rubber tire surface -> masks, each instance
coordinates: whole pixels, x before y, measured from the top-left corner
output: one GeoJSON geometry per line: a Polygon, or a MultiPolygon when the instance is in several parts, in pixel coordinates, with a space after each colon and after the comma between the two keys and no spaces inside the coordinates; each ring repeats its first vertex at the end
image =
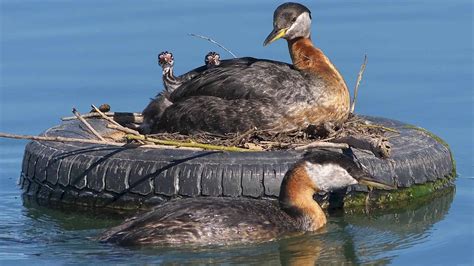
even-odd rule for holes
{"type": "MultiPolygon", "coordinates": [[[[77,143],[44,142],[32,141],[25,147],[20,184],[25,194],[43,202],[56,202],[91,207],[104,207],[126,209],[146,208],[163,202],[173,197],[222,196],[235,197],[274,198],[278,197],[281,180],[289,167],[303,156],[304,152],[291,151],[249,152],[242,153],[209,151],[194,151],[174,149],[162,149],[128,148],[113,146],[77,143]]],[[[424,132],[397,121],[382,118],[364,117],[369,120],[398,130],[401,134],[390,139],[392,146],[392,155],[390,160],[384,160],[362,151],[353,151],[375,178],[386,183],[395,184],[401,188],[433,181],[449,176],[454,171],[449,149],[424,132]]],[[[56,136],[80,138],[95,138],[76,120],[64,122],[44,132],[43,136],[56,136]]],[[[106,121],[99,119],[88,119],[94,128],[104,135],[112,133],[111,129],[106,128],[106,121]]],[[[366,191],[366,187],[355,185],[348,191],[366,191]]]]}

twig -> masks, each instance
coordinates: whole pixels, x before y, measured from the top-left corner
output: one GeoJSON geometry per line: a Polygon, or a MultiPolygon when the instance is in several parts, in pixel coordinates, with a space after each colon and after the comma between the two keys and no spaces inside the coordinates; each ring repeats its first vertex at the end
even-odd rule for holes
{"type": "Polygon", "coordinates": [[[366,67],[367,61],[367,55],[365,55],[363,64],[362,64],[359,72],[358,75],[354,91],[354,93],[350,109],[350,113],[352,114],[354,112],[355,108],[356,101],[357,99],[358,91],[362,77],[366,67]]]}
{"type": "Polygon", "coordinates": [[[229,140],[230,145],[236,145],[240,143],[243,138],[245,138],[252,134],[256,132],[256,128],[251,128],[245,132],[236,136],[229,140]]]}
{"type": "Polygon", "coordinates": [[[101,111],[96,106],[92,104],[91,106],[95,112],[97,112],[100,116],[101,117],[110,122],[113,124],[114,124],[118,126],[122,126],[121,125],[111,118],[106,115],[101,111]]]}
{"type": "Polygon", "coordinates": [[[235,58],[237,58],[237,56],[231,51],[216,41],[206,36],[196,34],[192,33],[189,33],[190,36],[196,37],[207,40],[208,41],[215,44],[229,53],[235,58]]]}
{"type": "Polygon", "coordinates": [[[119,146],[123,146],[124,144],[123,143],[119,143],[106,141],[87,139],[69,138],[57,136],[56,137],[38,136],[24,135],[20,135],[5,133],[0,132],[0,137],[5,138],[20,139],[24,139],[42,141],[64,142],[77,142],[84,143],[99,144],[108,145],[119,146]]]}
{"type": "MultiPolygon", "coordinates": [[[[114,112],[105,112],[103,114],[109,117],[125,117],[129,116],[134,117],[135,122],[137,123],[141,123],[143,118],[142,114],[138,113],[115,112],[114,112]]],[[[95,112],[93,113],[82,114],[83,119],[84,118],[86,118],[103,117],[98,113],[95,112]]],[[[78,119],[77,118],[76,116],[72,116],[70,117],[65,117],[61,118],[62,121],[66,121],[78,119]]]]}
{"type": "Polygon", "coordinates": [[[291,144],[283,142],[271,141],[260,141],[261,144],[265,144],[276,145],[289,145],[291,144]]]}
{"type": "Polygon", "coordinates": [[[105,127],[112,129],[115,129],[126,133],[135,135],[139,136],[140,134],[140,133],[132,129],[118,125],[118,126],[114,124],[109,124],[105,127]]]}
{"type": "Polygon", "coordinates": [[[76,108],[73,108],[72,111],[75,116],[89,129],[89,131],[99,139],[102,141],[105,141],[105,139],[89,124],[81,115],[77,110],[76,108]]]}
{"type": "Polygon", "coordinates": [[[234,151],[232,152],[244,152],[255,151],[255,150],[239,148],[237,147],[230,147],[214,145],[209,144],[197,143],[185,142],[169,140],[164,140],[152,138],[146,136],[140,135],[141,136],[131,135],[126,135],[125,137],[129,140],[138,140],[147,141],[163,145],[169,145],[179,147],[186,147],[199,148],[209,150],[234,151]]]}
{"type": "Polygon", "coordinates": [[[391,144],[384,138],[376,138],[364,135],[360,135],[354,134],[356,135],[352,135],[343,137],[333,140],[333,142],[340,143],[349,144],[351,147],[372,152],[376,156],[379,158],[386,158],[390,157],[391,151],[391,144]]]}
{"type": "Polygon", "coordinates": [[[400,132],[395,129],[379,125],[374,125],[362,124],[357,126],[372,128],[379,128],[384,130],[387,131],[400,134],[400,132]]]}
{"type": "Polygon", "coordinates": [[[306,145],[294,147],[296,148],[293,149],[298,150],[303,150],[311,148],[332,148],[345,149],[349,148],[349,145],[345,143],[335,143],[318,141],[314,141],[306,145]]]}
{"type": "MultiPolygon", "coordinates": [[[[63,142],[70,142],[85,143],[94,144],[109,145],[116,146],[125,147],[130,144],[96,140],[86,139],[69,138],[57,136],[55,137],[39,136],[25,135],[21,135],[5,133],[0,132],[0,138],[23,139],[40,141],[63,142]]],[[[171,149],[175,148],[167,145],[160,145],[155,144],[151,145],[140,145],[135,148],[143,148],[162,149],[166,148],[167,149],[171,149]]],[[[199,148],[184,147],[180,149],[191,150],[203,150],[199,148]]]]}
{"type": "MultiPolygon", "coordinates": [[[[179,149],[170,145],[167,145],[151,144],[147,144],[138,146],[140,148],[145,148],[160,149],[179,149]]],[[[197,151],[201,151],[203,150],[202,148],[186,147],[180,147],[181,150],[188,150],[197,151]]]]}
{"type": "Polygon", "coordinates": [[[140,133],[138,131],[125,127],[121,125],[117,122],[111,118],[107,116],[96,107],[97,106],[92,105],[91,106],[95,111],[101,115],[101,117],[108,121],[112,123],[114,125],[107,125],[108,128],[116,129],[127,133],[136,135],[140,135],[140,133]]]}

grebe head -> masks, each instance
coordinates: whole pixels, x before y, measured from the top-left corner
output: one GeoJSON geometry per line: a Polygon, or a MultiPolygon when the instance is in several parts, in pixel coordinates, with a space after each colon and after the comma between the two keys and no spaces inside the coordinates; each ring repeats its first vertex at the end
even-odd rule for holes
{"type": "Polygon", "coordinates": [[[375,188],[387,190],[395,189],[392,186],[378,182],[366,171],[362,168],[348,156],[343,154],[332,152],[320,152],[318,153],[307,154],[301,163],[301,166],[305,171],[315,186],[317,191],[325,191],[329,192],[347,187],[351,185],[358,184],[367,185],[375,188]]]}
{"type": "Polygon", "coordinates": [[[220,54],[212,51],[207,54],[206,53],[205,60],[205,65],[209,67],[210,66],[219,66],[221,61],[220,60],[220,54]]]}
{"type": "Polygon", "coordinates": [[[161,52],[158,56],[158,62],[160,66],[161,66],[163,70],[163,74],[164,74],[171,71],[174,65],[174,58],[172,53],[167,51],[163,51],[165,52],[161,52]]]}
{"type": "Polygon", "coordinates": [[[265,46],[281,38],[288,40],[290,40],[301,37],[308,38],[310,37],[311,29],[311,13],[309,9],[303,5],[297,3],[293,3],[289,2],[281,5],[276,9],[274,13],[273,24],[273,30],[264,41],[264,46],[265,46]]]}
{"type": "Polygon", "coordinates": [[[378,189],[389,190],[394,189],[393,186],[381,183],[377,181],[365,170],[350,157],[344,154],[325,150],[321,150],[317,152],[306,154],[303,159],[296,163],[286,174],[282,182],[282,186],[280,192],[280,201],[286,202],[288,199],[302,197],[306,197],[306,200],[312,201],[312,195],[320,191],[329,192],[345,188],[351,185],[360,184],[370,186],[378,189]]]}
{"type": "Polygon", "coordinates": [[[356,184],[362,184],[381,189],[392,189],[391,186],[380,183],[373,179],[371,175],[365,171],[350,157],[344,154],[325,150],[319,150],[318,152],[306,154],[303,159],[299,161],[291,168],[286,173],[282,181],[279,198],[280,207],[284,211],[298,222],[301,229],[305,231],[314,231],[319,229],[327,222],[326,217],[320,206],[313,198],[314,194],[321,191],[328,192],[345,188],[348,186],[356,184]]]}

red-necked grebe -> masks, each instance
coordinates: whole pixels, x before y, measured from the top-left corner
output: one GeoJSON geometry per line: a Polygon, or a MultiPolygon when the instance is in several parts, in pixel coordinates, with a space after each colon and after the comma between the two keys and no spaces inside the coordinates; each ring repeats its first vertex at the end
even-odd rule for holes
{"type": "Polygon", "coordinates": [[[282,181],[279,198],[279,207],[274,201],[243,198],[206,197],[179,199],[168,202],[143,215],[133,218],[118,226],[107,231],[100,237],[101,241],[125,245],[154,245],[158,246],[177,245],[212,245],[233,244],[273,240],[289,234],[307,231],[315,231],[326,225],[326,216],[322,209],[313,199],[313,195],[319,191],[330,191],[342,188],[357,183],[366,184],[385,189],[391,187],[376,182],[349,157],[340,153],[328,151],[320,151],[309,155],[295,164],[286,174],[282,181]]]}
{"type": "MultiPolygon", "coordinates": [[[[144,114],[145,127],[152,132],[178,132],[189,134],[205,131],[219,134],[246,131],[251,128],[255,128],[278,132],[297,129],[313,124],[320,124],[326,122],[339,122],[348,118],[350,101],[348,89],[342,76],[321,50],[315,47],[311,40],[311,19],[310,10],[301,4],[293,3],[284,3],[275,10],[273,21],[274,29],[266,39],[264,46],[280,38],[287,40],[293,65],[275,61],[251,58],[241,58],[221,61],[219,66],[211,68],[202,67],[191,71],[193,78],[183,83],[169,95],[169,100],[172,104],[166,107],[162,115],[154,115],[152,120],[150,115],[144,114]]],[[[149,113],[153,114],[151,108],[149,113]]]]}

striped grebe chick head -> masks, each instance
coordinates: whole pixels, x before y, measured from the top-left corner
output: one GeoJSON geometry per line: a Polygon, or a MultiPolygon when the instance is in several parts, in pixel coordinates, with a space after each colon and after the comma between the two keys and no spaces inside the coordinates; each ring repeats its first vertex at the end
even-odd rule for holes
{"type": "Polygon", "coordinates": [[[206,66],[209,67],[215,66],[219,66],[221,62],[220,59],[220,54],[212,51],[207,54],[206,53],[205,59],[204,61],[206,66]]]}
{"type": "Polygon", "coordinates": [[[167,51],[163,51],[165,52],[161,52],[158,56],[158,64],[162,67],[163,71],[163,75],[164,74],[173,70],[172,69],[174,65],[174,58],[172,53],[167,51]]]}
{"type": "Polygon", "coordinates": [[[298,38],[309,38],[311,34],[311,13],[309,9],[303,5],[297,3],[293,3],[289,2],[281,5],[275,10],[273,20],[273,30],[264,41],[264,45],[267,45],[281,38],[288,40],[292,40],[298,38]]]}

